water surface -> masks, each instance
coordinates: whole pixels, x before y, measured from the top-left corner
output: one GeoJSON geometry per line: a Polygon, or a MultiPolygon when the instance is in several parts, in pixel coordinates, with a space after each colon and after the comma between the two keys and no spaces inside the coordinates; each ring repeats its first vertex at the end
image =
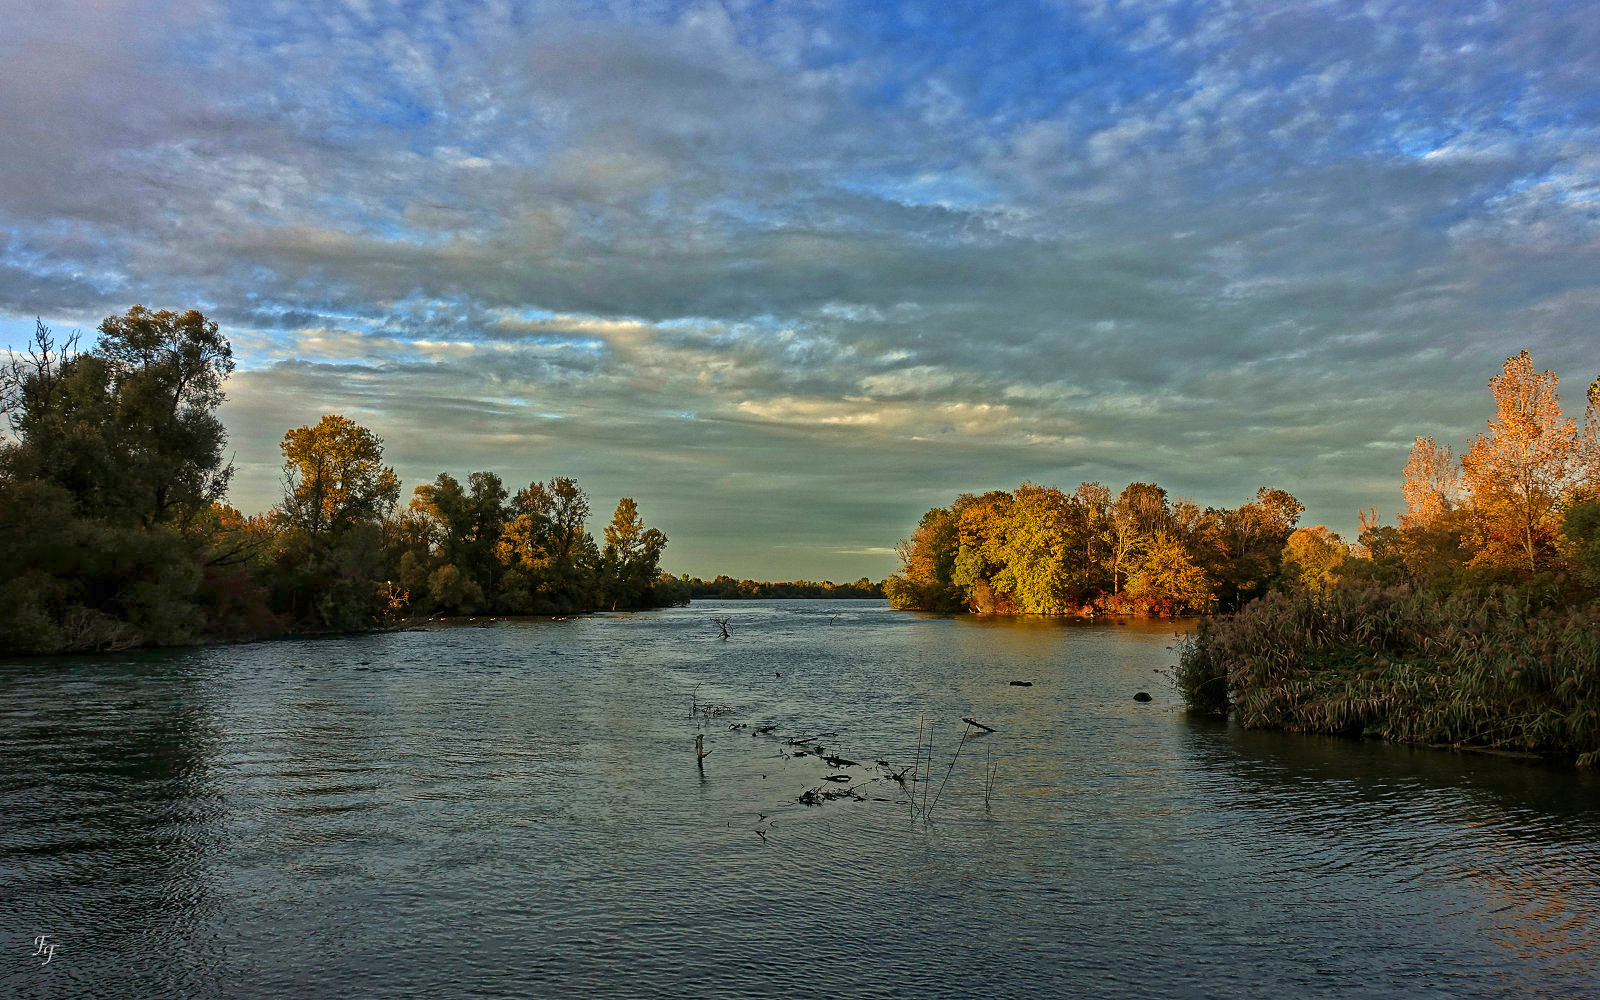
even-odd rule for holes
{"type": "Polygon", "coordinates": [[[552,621],[479,622],[417,633],[0,665],[0,997],[467,997],[512,996],[823,997],[1110,996],[1507,997],[1600,995],[1600,786],[1591,774],[1491,758],[1349,741],[1247,732],[1186,716],[1165,678],[1178,626],[988,620],[891,613],[881,602],[712,602],[661,612],[552,621]],[[918,760],[919,729],[935,745],[926,819],[889,776],[918,760]],[[860,764],[836,770],[786,741],[820,733],[827,752],[860,764]],[[848,789],[851,796],[807,807],[803,794],[848,789]],[[964,715],[997,730],[963,743],[964,715]],[[720,641],[710,616],[732,617],[732,639],[720,641]],[[34,952],[39,934],[57,946],[48,966],[34,952]],[[711,752],[697,767],[694,736],[711,752]]]}

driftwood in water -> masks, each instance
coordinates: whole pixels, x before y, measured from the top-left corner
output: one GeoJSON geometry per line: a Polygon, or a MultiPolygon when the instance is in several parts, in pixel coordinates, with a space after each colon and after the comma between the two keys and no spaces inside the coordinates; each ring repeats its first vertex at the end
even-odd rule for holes
{"type": "Polygon", "coordinates": [[[836,767],[859,766],[858,762],[850,760],[834,755],[822,756],[823,761],[831,766],[836,767]]]}
{"type": "Polygon", "coordinates": [[[987,733],[994,733],[996,730],[971,718],[964,717],[960,720],[987,733]]]}
{"type": "Polygon", "coordinates": [[[836,732],[829,731],[807,736],[793,738],[786,741],[787,745],[796,746],[801,746],[815,742],[824,737],[834,737],[838,735],[836,732]]]}
{"type": "Polygon", "coordinates": [[[799,802],[808,806],[819,805],[825,802],[841,799],[852,799],[860,801],[865,799],[853,788],[847,787],[836,790],[827,790],[819,786],[807,790],[798,797],[799,802]]]}
{"type": "Polygon", "coordinates": [[[1009,686],[1022,687],[1029,687],[1033,686],[1031,681],[1016,680],[1012,680],[1009,686]]]}

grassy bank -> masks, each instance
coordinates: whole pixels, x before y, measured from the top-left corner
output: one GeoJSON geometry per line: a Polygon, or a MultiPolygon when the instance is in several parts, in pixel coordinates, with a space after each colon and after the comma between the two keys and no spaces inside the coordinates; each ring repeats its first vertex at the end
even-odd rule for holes
{"type": "Polygon", "coordinates": [[[1600,764],[1600,602],[1568,603],[1553,591],[1541,594],[1505,589],[1444,595],[1403,587],[1332,590],[1324,594],[1272,593],[1231,618],[1204,621],[1181,657],[1176,681],[1190,709],[1221,714],[1232,711],[1242,726],[1305,732],[1377,736],[1394,741],[1527,752],[1566,759],[1585,767],[1600,764]]]}

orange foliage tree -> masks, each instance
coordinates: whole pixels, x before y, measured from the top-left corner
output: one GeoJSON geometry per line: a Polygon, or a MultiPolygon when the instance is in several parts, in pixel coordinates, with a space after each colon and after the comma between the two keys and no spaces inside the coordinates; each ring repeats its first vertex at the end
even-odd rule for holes
{"type": "Polygon", "coordinates": [[[1460,478],[1456,461],[1449,447],[1438,445],[1433,438],[1418,436],[1403,471],[1404,478],[1402,493],[1407,505],[1407,512],[1400,517],[1401,528],[1425,528],[1435,523],[1454,508],[1460,490],[1460,478]]]}
{"type": "Polygon", "coordinates": [[[1482,562],[1517,565],[1533,573],[1551,556],[1560,526],[1560,511],[1584,477],[1580,439],[1575,423],[1562,415],[1556,390],[1558,379],[1552,371],[1536,372],[1526,349],[1505,362],[1503,373],[1489,382],[1497,406],[1496,416],[1488,421],[1488,434],[1479,433],[1462,460],[1463,481],[1478,518],[1482,562]]]}

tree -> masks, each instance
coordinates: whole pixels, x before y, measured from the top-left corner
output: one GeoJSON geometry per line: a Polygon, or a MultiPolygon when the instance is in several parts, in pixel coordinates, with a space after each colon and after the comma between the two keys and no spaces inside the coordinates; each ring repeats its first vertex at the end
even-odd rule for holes
{"type": "Polygon", "coordinates": [[[1586,500],[1570,508],[1563,523],[1563,536],[1569,551],[1569,559],[1579,578],[1591,587],[1600,588],[1600,498],[1586,500]]]}
{"type": "Polygon", "coordinates": [[[14,351],[0,370],[0,406],[16,439],[0,447],[0,555],[12,574],[0,588],[0,648],[15,651],[63,652],[191,642],[207,633],[207,612],[219,608],[215,568],[223,555],[210,544],[208,512],[225,490],[231,470],[221,459],[227,435],[214,411],[223,399],[221,384],[233,368],[230,347],[201,313],[152,312],[137,306],[124,315],[106,318],[94,350],[79,353],[74,336],[61,343],[38,321],[33,341],[20,357],[14,351]]]}
{"type": "Polygon", "coordinates": [[[484,591],[494,591],[499,567],[496,551],[507,523],[506,492],[498,475],[490,472],[474,472],[469,475],[467,490],[451,475],[442,472],[433,483],[417,486],[409,506],[410,512],[427,525],[430,548],[437,546],[438,562],[456,566],[469,583],[484,591]]]}
{"type": "Polygon", "coordinates": [[[964,515],[957,513],[963,500],[974,499],[969,496],[959,498],[955,508],[933,508],[923,515],[910,540],[900,540],[896,548],[902,564],[900,573],[890,577],[885,583],[885,593],[893,607],[923,610],[955,610],[960,608],[965,595],[953,583],[958,551],[962,546],[964,515]]]}
{"type": "Polygon", "coordinates": [[[74,337],[58,347],[42,323],[37,323],[34,344],[24,359],[13,355],[0,384],[0,401],[21,441],[4,460],[11,474],[58,483],[73,494],[76,508],[88,516],[150,527],[174,521],[185,522],[225,495],[232,469],[222,461],[227,434],[215,411],[225,398],[221,385],[234,368],[230,344],[201,312],[151,311],[137,305],[121,316],[108,317],[100,326],[101,339],[91,353],[76,353],[74,337]]]}
{"type": "Polygon", "coordinates": [[[573,479],[558,476],[547,483],[534,482],[518,493],[512,503],[494,551],[499,562],[506,568],[505,592],[511,609],[522,612],[553,612],[591,606],[594,565],[598,558],[592,539],[583,527],[590,510],[588,498],[573,479]]]}
{"type": "Polygon", "coordinates": [[[1425,528],[1435,523],[1455,508],[1460,488],[1460,478],[1456,461],[1448,446],[1437,445],[1432,437],[1415,437],[1414,445],[1403,471],[1402,493],[1407,504],[1407,511],[1400,519],[1400,528],[1425,528]]]}
{"type": "Polygon", "coordinates": [[[1195,564],[1181,538],[1167,528],[1158,528],[1147,538],[1135,569],[1129,580],[1127,590],[1130,595],[1141,600],[1169,603],[1173,613],[1184,610],[1206,611],[1212,601],[1211,583],[1203,569],[1195,564]]]}
{"type": "Polygon", "coordinates": [[[1282,490],[1263,486],[1258,489],[1254,500],[1235,509],[1215,512],[1211,543],[1220,598],[1225,608],[1238,608],[1265,591],[1269,582],[1276,577],[1282,551],[1304,508],[1294,496],[1282,490]]]}
{"type": "Polygon", "coordinates": [[[1337,581],[1339,568],[1349,554],[1349,548],[1338,534],[1319,524],[1310,528],[1299,528],[1290,535],[1283,550],[1282,565],[1283,576],[1297,588],[1312,591],[1324,590],[1337,581]]]}
{"type": "Polygon", "coordinates": [[[400,485],[393,469],[382,465],[382,440],[365,428],[338,414],[325,415],[315,426],[304,426],[287,432],[280,445],[285,458],[283,478],[285,494],[279,512],[283,520],[315,537],[328,533],[336,533],[353,526],[379,523],[398,502],[400,485]]]}
{"type": "Polygon", "coordinates": [[[1585,415],[1585,424],[1580,446],[1580,490],[1583,498],[1600,498],[1600,377],[1591,382],[1586,392],[1587,404],[1585,415]]]}
{"type": "Polygon", "coordinates": [[[1068,612],[1074,595],[1069,577],[1069,562],[1076,553],[1070,535],[1069,499],[1059,490],[1025,483],[1016,490],[1015,502],[1009,510],[1001,555],[1004,567],[992,580],[997,590],[1014,595],[1019,610],[1025,613],[1056,615],[1068,612]]]}
{"type": "Polygon", "coordinates": [[[625,497],[619,501],[612,522],[603,530],[604,546],[601,559],[602,586],[612,608],[645,606],[649,604],[650,589],[659,572],[658,563],[667,542],[667,536],[657,529],[645,527],[633,499],[625,497]]]}
{"type": "Polygon", "coordinates": [[[1135,482],[1128,485],[1118,497],[1110,512],[1109,531],[1113,593],[1120,593],[1121,581],[1125,578],[1143,543],[1154,531],[1165,528],[1170,517],[1166,504],[1166,491],[1153,484],[1135,482]]]}
{"type": "Polygon", "coordinates": [[[1556,389],[1558,380],[1554,372],[1537,373],[1526,349],[1505,362],[1502,374],[1491,379],[1489,385],[1496,402],[1496,415],[1488,421],[1488,434],[1479,434],[1462,460],[1463,478],[1482,531],[1482,562],[1515,563],[1528,572],[1534,572],[1553,555],[1555,538],[1560,524],[1559,511],[1582,479],[1580,440],[1574,422],[1562,416],[1556,389]]]}

